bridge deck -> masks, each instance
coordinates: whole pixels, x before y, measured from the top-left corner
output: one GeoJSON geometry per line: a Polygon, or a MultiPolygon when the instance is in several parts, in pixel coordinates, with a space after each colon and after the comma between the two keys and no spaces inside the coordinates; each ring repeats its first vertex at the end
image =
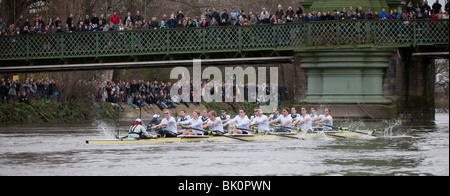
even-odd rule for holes
{"type": "Polygon", "coordinates": [[[399,47],[423,45],[449,44],[449,20],[416,20],[404,21],[400,20],[384,21],[365,21],[329,21],[305,23],[294,23],[279,25],[268,25],[178,29],[101,32],[94,32],[67,34],[62,33],[58,34],[25,35],[11,36],[0,36],[0,61],[18,61],[38,59],[59,59],[97,57],[144,56],[158,55],[173,56],[191,54],[200,54],[241,53],[243,57],[248,53],[264,51],[280,52],[285,51],[293,51],[304,48],[338,48],[399,47]]]}

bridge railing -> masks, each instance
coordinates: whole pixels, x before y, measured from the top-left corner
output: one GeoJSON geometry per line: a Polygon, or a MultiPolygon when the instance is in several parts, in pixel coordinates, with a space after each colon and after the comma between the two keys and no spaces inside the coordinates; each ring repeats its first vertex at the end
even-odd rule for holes
{"type": "Polygon", "coordinates": [[[63,33],[57,34],[45,34],[6,36],[0,36],[0,60],[13,60],[59,58],[98,57],[140,55],[202,53],[233,52],[271,50],[293,50],[301,48],[336,47],[348,46],[355,47],[404,46],[426,44],[449,44],[449,20],[412,20],[360,21],[327,21],[304,23],[294,23],[278,25],[265,25],[230,27],[147,30],[129,31],[93,32],[67,34],[63,33]]]}

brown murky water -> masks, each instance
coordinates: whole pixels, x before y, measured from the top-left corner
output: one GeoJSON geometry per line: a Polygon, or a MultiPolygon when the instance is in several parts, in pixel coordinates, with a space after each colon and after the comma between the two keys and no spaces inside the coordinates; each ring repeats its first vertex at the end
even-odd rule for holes
{"type": "Polygon", "coordinates": [[[378,128],[376,133],[381,137],[374,139],[331,139],[320,137],[304,141],[298,140],[280,140],[276,141],[243,143],[239,141],[187,143],[122,145],[94,145],[85,143],[85,139],[100,139],[113,138],[116,127],[102,124],[98,125],[78,126],[33,127],[18,127],[14,126],[0,127],[0,175],[170,175],[311,175],[430,175],[449,176],[449,114],[436,114],[436,122],[408,124],[395,122],[363,123],[364,128],[378,128]]]}

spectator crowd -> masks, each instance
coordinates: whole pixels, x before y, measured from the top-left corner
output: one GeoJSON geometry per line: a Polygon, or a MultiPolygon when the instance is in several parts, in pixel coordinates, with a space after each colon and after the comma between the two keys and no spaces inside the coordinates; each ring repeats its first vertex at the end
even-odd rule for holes
{"type": "Polygon", "coordinates": [[[232,26],[270,24],[278,24],[294,22],[324,21],[329,20],[399,20],[422,19],[448,19],[449,9],[448,2],[444,8],[444,12],[442,12],[442,5],[437,1],[430,7],[427,1],[425,0],[423,5],[408,3],[405,10],[392,10],[386,11],[384,7],[381,11],[368,9],[365,12],[360,5],[355,9],[350,6],[348,10],[344,6],[341,11],[337,10],[324,12],[319,12],[313,11],[306,14],[300,6],[295,11],[291,5],[286,11],[279,5],[274,13],[263,8],[259,14],[251,12],[247,13],[243,10],[232,9],[231,13],[226,10],[206,9],[203,15],[192,17],[186,17],[180,9],[176,14],[172,13],[169,18],[165,13],[160,20],[155,16],[150,19],[145,19],[138,10],[134,15],[128,12],[126,16],[121,17],[115,12],[108,20],[103,13],[99,16],[95,12],[92,16],[87,15],[83,18],[75,19],[73,14],[69,14],[64,24],[60,16],[55,19],[49,17],[48,21],[44,21],[43,17],[39,17],[34,20],[30,20],[20,16],[15,23],[8,26],[0,19],[0,35],[38,34],[61,33],[71,33],[93,31],[112,31],[135,30],[144,30],[174,28],[189,28],[219,26],[232,26]]]}
{"type": "MultiPolygon", "coordinates": [[[[74,86],[61,87],[56,80],[47,78],[37,80],[28,78],[24,81],[15,80],[8,78],[1,78],[0,85],[0,98],[2,104],[7,103],[23,102],[28,104],[30,100],[38,100],[63,101],[62,88],[67,88],[65,92],[70,94],[68,98],[75,101],[80,100],[92,100],[97,107],[101,107],[97,103],[111,103],[123,109],[122,104],[127,104],[136,109],[142,108],[147,110],[154,105],[162,110],[165,109],[176,108],[176,105],[183,104],[189,107],[189,104],[199,105],[200,97],[194,97],[194,85],[192,81],[190,83],[190,101],[186,102],[181,101],[177,102],[177,95],[171,96],[170,91],[172,87],[172,82],[135,80],[114,82],[115,81],[98,81],[94,80],[90,81],[82,80],[77,81],[74,86]]],[[[258,88],[265,88],[266,94],[270,94],[270,84],[265,84],[260,86],[251,83],[243,85],[244,91],[240,93],[235,83],[232,87],[233,95],[233,102],[236,102],[236,96],[248,101],[250,97],[256,97],[257,104],[269,104],[267,100],[262,96],[256,96],[256,94],[249,94],[249,89],[253,86],[258,93],[258,88]]],[[[222,91],[222,100],[225,100],[226,86],[224,83],[220,82],[211,89],[211,93],[222,91]]],[[[279,100],[279,104],[286,99],[288,91],[286,87],[279,87],[278,92],[279,100]]],[[[203,80],[196,88],[203,89],[210,80],[203,80]]],[[[201,96],[203,97],[206,92],[202,89],[201,96]]],[[[181,94],[181,88],[177,94],[181,94]]],[[[228,103],[233,106],[233,103],[228,103]]]]}
{"type": "MultiPolygon", "coordinates": [[[[141,80],[133,80],[132,82],[126,81],[121,81],[117,82],[111,81],[93,82],[95,89],[93,95],[86,95],[93,98],[94,104],[108,102],[122,109],[123,109],[122,104],[127,104],[131,106],[135,109],[143,108],[145,111],[156,105],[160,110],[167,109],[176,108],[176,105],[183,104],[189,107],[189,104],[199,105],[200,97],[194,97],[194,85],[192,81],[190,81],[190,95],[188,103],[181,100],[179,103],[176,98],[181,94],[182,88],[179,89],[178,94],[172,96],[170,93],[172,86],[172,82],[153,81],[153,82],[141,80]]],[[[248,101],[250,97],[256,97],[256,102],[259,104],[270,104],[263,96],[256,96],[256,94],[249,94],[249,88],[253,85],[257,93],[259,88],[265,88],[266,94],[270,94],[270,84],[265,84],[259,87],[255,84],[243,84],[244,92],[240,92],[236,87],[236,83],[232,86],[233,96],[233,102],[229,104],[233,107],[237,97],[242,96],[241,98],[248,101]]],[[[225,91],[226,85],[221,82],[214,85],[210,93],[214,95],[214,91],[218,92],[222,91],[222,100],[225,100],[225,91]]],[[[286,95],[288,92],[287,88],[283,87],[278,87],[279,104],[286,99],[286,95]]],[[[202,89],[201,94],[203,98],[206,92],[203,90],[208,82],[209,84],[210,80],[203,80],[197,88],[202,89]]],[[[87,87],[79,87],[83,89],[87,87]]]]}
{"type": "Polygon", "coordinates": [[[177,107],[172,104],[170,94],[171,82],[166,83],[157,81],[151,82],[150,81],[144,82],[144,80],[133,80],[131,83],[127,81],[120,81],[117,83],[113,81],[96,82],[96,86],[95,91],[93,97],[94,103],[101,102],[107,102],[112,103],[117,106],[123,109],[124,108],[120,105],[124,103],[130,105],[135,109],[141,107],[146,110],[150,109],[152,103],[156,105],[161,109],[168,108],[172,108],[177,107]]]}
{"type": "Polygon", "coordinates": [[[0,97],[2,104],[6,102],[6,103],[13,102],[23,102],[28,104],[30,99],[35,100],[54,100],[61,101],[60,93],[60,89],[55,80],[51,79],[47,78],[39,80],[34,81],[33,79],[28,78],[22,83],[19,82],[19,80],[13,80],[9,78],[2,78],[0,82],[0,97]]]}

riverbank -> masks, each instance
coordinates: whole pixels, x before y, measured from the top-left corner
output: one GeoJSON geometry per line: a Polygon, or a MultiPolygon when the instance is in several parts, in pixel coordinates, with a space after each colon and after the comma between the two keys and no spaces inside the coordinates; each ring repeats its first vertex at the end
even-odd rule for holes
{"type": "MultiPolygon", "coordinates": [[[[72,105],[64,105],[59,102],[53,101],[30,101],[29,105],[22,103],[9,103],[0,104],[0,124],[6,125],[21,124],[69,124],[92,123],[98,121],[102,121],[108,123],[116,123],[118,119],[120,123],[133,121],[137,118],[141,118],[146,122],[150,120],[155,113],[163,117],[163,111],[153,104],[150,105],[150,109],[146,110],[144,108],[140,109],[135,109],[126,104],[122,104],[124,110],[119,113],[116,107],[109,103],[101,103],[97,106],[89,102],[77,102],[72,105]]],[[[177,117],[179,111],[184,110],[190,116],[194,110],[204,111],[202,109],[214,110],[219,113],[222,109],[226,109],[231,117],[237,115],[238,107],[245,107],[249,116],[253,114],[253,110],[257,105],[253,103],[244,102],[242,103],[236,103],[232,105],[227,103],[204,103],[197,105],[189,104],[189,107],[183,104],[179,105],[175,104],[176,108],[171,109],[173,116],[177,117]]],[[[332,114],[336,121],[354,118],[360,120],[366,119],[359,117],[352,117],[350,110],[339,108],[343,110],[341,111],[335,107],[332,114]]],[[[291,108],[297,104],[285,101],[279,108],[291,108]]],[[[435,112],[440,113],[438,109],[435,112]]]]}
{"type": "MultiPolygon", "coordinates": [[[[118,109],[110,103],[99,103],[99,107],[89,102],[80,101],[66,106],[59,102],[53,101],[46,101],[42,100],[38,101],[32,100],[29,105],[17,102],[0,104],[0,124],[8,125],[15,124],[69,124],[92,123],[97,121],[101,121],[109,123],[116,123],[118,119],[118,109]]],[[[187,106],[183,104],[175,104],[176,108],[171,109],[173,116],[177,117],[179,111],[184,110],[190,116],[194,110],[204,111],[204,109],[213,110],[219,113],[223,109],[227,109],[229,116],[236,116],[239,107],[244,107],[251,116],[253,109],[258,105],[246,102],[231,105],[227,103],[203,103],[198,105],[190,104],[187,106]]],[[[136,109],[126,104],[121,104],[124,110],[119,112],[119,122],[129,122],[141,117],[145,121],[149,121],[154,114],[163,116],[163,110],[159,109],[156,105],[150,103],[150,109],[146,110],[144,108],[136,109]]],[[[292,107],[293,103],[286,102],[279,107],[292,107]]]]}
{"type": "Polygon", "coordinates": [[[115,107],[108,103],[100,104],[101,109],[99,109],[92,104],[87,102],[78,102],[71,105],[64,105],[60,102],[44,100],[38,101],[31,100],[29,105],[22,103],[14,102],[16,103],[8,103],[0,104],[0,124],[56,124],[89,123],[95,120],[102,120],[106,121],[117,118],[117,112],[115,112],[115,107]]]}

